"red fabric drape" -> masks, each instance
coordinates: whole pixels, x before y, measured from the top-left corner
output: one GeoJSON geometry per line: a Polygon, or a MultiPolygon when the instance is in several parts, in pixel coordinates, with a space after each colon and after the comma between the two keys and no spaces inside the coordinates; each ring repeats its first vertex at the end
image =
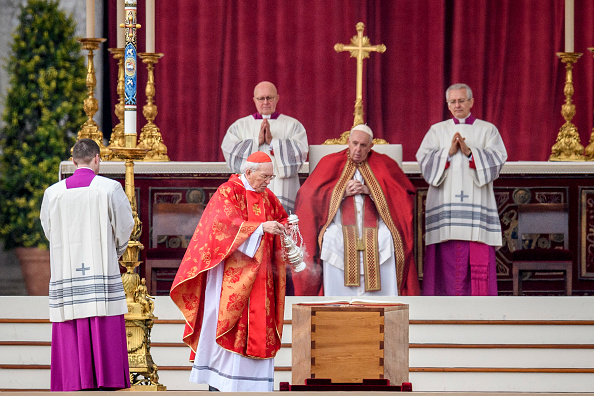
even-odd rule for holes
{"type": "MultiPolygon", "coordinates": [[[[475,0],[471,1],[451,0],[297,0],[280,2],[275,0],[170,0],[156,2],[156,51],[165,54],[155,68],[157,116],[156,123],[160,128],[171,159],[179,161],[222,161],[221,142],[228,126],[238,118],[254,112],[253,88],[259,81],[270,80],[276,84],[280,94],[279,111],[299,119],[306,128],[310,145],[335,137],[352,126],[355,95],[355,60],[346,53],[335,53],[334,43],[348,43],[359,20],[366,24],[365,33],[373,44],[385,44],[388,50],[383,54],[372,53],[364,63],[364,118],[377,135],[393,143],[403,143],[404,161],[412,161],[423,137],[430,125],[450,116],[445,105],[444,90],[452,83],[467,82],[476,96],[473,115],[493,123],[499,128],[511,161],[525,160],[546,161],[563,121],[561,114],[565,68],[555,53],[564,50],[564,0],[475,0]]],[[[594,101],[593,55],[586,48],[594,46],[594,1],[575,0],[575,51],[584,53],[573,69],[577,115],[574,119],[584,147],[590,139],[594,101]]],[[[116,27],[115,16],[116,0],[106,0],[108,8],[108,47],[115,47],[116,27]]],[[[147,69],[141,64],[139,74],[139,131],[146,122],[142,115],[147,69]]],[[[144,1],[139,0],[139,24],[144,22],[144,1]]],[[[144,30],[139,29],[139,52],[144,52],[144,30]]],[[[112,98],[115,104],[115,82],[113,78],[112,98]]],[[[112,60],[111,75],[115,76],[115,64],[112,60]]]]}

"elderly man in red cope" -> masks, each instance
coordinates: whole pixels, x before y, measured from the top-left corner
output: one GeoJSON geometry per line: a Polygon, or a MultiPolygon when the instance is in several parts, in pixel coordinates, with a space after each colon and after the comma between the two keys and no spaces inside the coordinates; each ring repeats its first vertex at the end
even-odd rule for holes
{"type": "Polygon", "coordinates": [[[274,357],[280,348],[283,327],[286,278],[286,268],[279,236],[283,234],[287,218],[287,214],[278,199],[267,187],[274,177],[271,159],[266,153],[256,152],[248,157],[244,174],[232,176],[218,188],[205,209],[177,273],[170,295],[185,317],[186,323],[183,340],[192,350],[190,357],[193,365],[190,377],[191,382],[208,384],[211,390],[230,391],[272,391],[274,383],[274,357]]]}
{"type": "Polygon", "coordinates": [[[363,296],[418,295],[420,291],[413,253],[413,228],[414,188],[397,163],[386,155],[371,151],[373,144],[373,132],[368,126],[360,124],[351,129],[347,150],[324,156],[299,190],[296,202],[296,213],[299,217],[306,250],[306,270],[292,275],[296,295],[363,296]]]}

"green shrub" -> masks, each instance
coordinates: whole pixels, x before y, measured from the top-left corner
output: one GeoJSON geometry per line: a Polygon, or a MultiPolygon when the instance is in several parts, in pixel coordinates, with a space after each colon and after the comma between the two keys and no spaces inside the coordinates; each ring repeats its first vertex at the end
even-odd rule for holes
{"type": "Polygon", "coordinates": [[[47,247],[47,241],[40,225],[39,214],[44,191],[48,186],[58,181],[59,162],[70,157],[69,151],[76,139],[76,133],[86,118],[83,109],[83,104],[86,94],[86,67],[80,44],[74,36],[76,21],[59,9],[59,1],[43,0],[29,0],[27,4],[21,7],[19,22],[6,66],[10,77],[10,86],[7,93],[3,118],[5,125],[0,131],[0,234],[5,243],[5,248],[22,247],[47,247]]]}

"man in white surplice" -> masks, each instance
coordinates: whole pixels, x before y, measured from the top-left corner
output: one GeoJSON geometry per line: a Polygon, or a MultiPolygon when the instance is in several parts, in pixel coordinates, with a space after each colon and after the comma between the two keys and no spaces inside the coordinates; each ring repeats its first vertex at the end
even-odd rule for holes
{"type": "Polygon", "coordinates": [[[426,201],[425,218],[425,245],[423,295],[497,295],[496,248],[502,245],[502,236],[497,204],[493,188],[493,181],[497,179],[507,158],[505,146],[497,128],[491,123],[475,118],[470,111],[474,103],[472,91],[467,84],[454,84],[446,90],[446,100],[453,118],[433,125],[426,134],[416,155],[423,177],[429,185],[426,201]]]}
{"type": "Polygon", "coordinates": [[[308,157],[308,143],[305,129],[301,123],[294,118],[276,112],[276,107],[280,97],[275,86],[270,82],[264,81],[255,86],[253,99],[258,113],[241,118],[233,123],[228,129],[221,146],[227,165],[232,172],[239,174],[248,156],[257,151],[262,151],[270,154],[273,163],[274,173],[277,177],[271,181],[269,187],[279,200],[287,212],[294,211],[295,198],[300,185],[298,175],[299,170],[308,157]]]}
{"type": "Polygon", "coordinates": [[[51,391],[76,391],[86,389],[117,389],[130,387],[127,346],[124,315],[128,310],[119,268],[118,259],[126,249],[134,224],[130,202],[119,182],[98,175],[100,163],[100,149],[97,143],[90,139],[80,139],[72,149],[73,162],[78,167],[72,176],[47,188],[44,194],[40,214],[41,223],[50,246],[51,277],[49,291],[49,317],[52,324],[51,365],[51,391]]]}

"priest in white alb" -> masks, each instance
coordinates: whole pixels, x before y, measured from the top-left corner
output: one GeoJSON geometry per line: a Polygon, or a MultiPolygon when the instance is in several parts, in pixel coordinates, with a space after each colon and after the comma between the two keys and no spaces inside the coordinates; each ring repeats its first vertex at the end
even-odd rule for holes
{"type": "Polygon", "coordinates": [[[426,201],[425,218],[425,242],[426,246],[423,273],[423,295],[497,295],[496,248],[502,245],[501,227],[492,182],[497,179],[507,158],[507,152],[497,128],[491,123],[475,118],[470,112],[474,102],[471,89],[465,84],[454,84],[447,89],[446,96],[448,107],[454,118],[434,124],[426,134],[416,155],[424,178],[429,185],[426,201]]]}
{"type": "Polygon", "coordinates": [[[269,153],[273,163],[275,178],[271,181],[269,188],[277,197],[287,212],[294,212],[295,198],[300,185],[298,175],[299,170],[307,158],[309,146],[305,129],[299,121],[289,116],[276,112],[276,108],[279,98],[275,85],[267,81],[263,81],[256,85],[253,99],[258,113],[241,118],[233,123],[228,129],[221,146],[226,162],[230,170],[235,173],[240,173],[248,156],[257,151],[269,153]]]}

